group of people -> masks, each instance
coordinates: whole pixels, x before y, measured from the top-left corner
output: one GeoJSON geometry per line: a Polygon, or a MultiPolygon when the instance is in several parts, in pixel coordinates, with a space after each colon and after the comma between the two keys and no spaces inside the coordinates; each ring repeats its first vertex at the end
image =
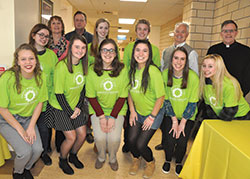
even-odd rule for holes
{"type": "Polygon", "coordinates": [[[88,18],[83,12],[77,11],[74,16],[75,31],[64,35],[64,25],[60,16],[52,16],[47,26],[43,24],[36,24],[31,30],[29,37],[29,44],[22,44],[15,50],[13,66],[0,76],[0,133],[14,149],[16,156],[13,171],[13,178],[33,178],[30,170],[40,156],[45,165],[51,165],[52,161],[48,154],[51,150],[50,144],[52,127],[57,131],[56,147],[59,154],[59,166],[65,174],[75,174],[69,162],[79,169],[84,168],[84,164],[79,159],[77,154],[85,141],[90,121],[93,129],[95,146],[97,150],[97,157],[94,168],[99,169],[103,167],[108,153],[109,165],[113,171],[117,171],[119,167],[116,155],[120,145],[122,129],[124,125],[124,143],[122,151],[126,152],[130,151],[132,155],[132,161],[129,174],[134,175],[139,171],[141,159],[145,159],[146,165],[143,175],[144,178],[149,178],[153,175],[155,168],[155,161],[153,153],[148,144],[158,128],[162,129],[162,142],[158,148],[164,149],[165,155],[165,161],[162,167],[163,173],[170,173],[171,161],[174,156],[176,164],[175,171],[178,176],[181,172],[183,159],[186,152],[187,142],[192,130],[198,109],[197,104],[200,99],[204,99],[205,107],[204,112],[207,119],[220,119],[228,121],[235,119],[242,120],[250,119],[250,108],[244,97],[249,91],[249,84],[246,80],[249,75],[247,67],[250,63],[250,48],[235,41],[238,30],[234,21],[230,20],[223,23],[221,33],[226,39],[223,43],[209,49],[209,55],[203,57],[200,74],[198,66],[198,54],[185,41],[188,35],[189,26],[185,23],[176,23],[174,35],[175,44],[164,50],[161,60],[159,49],[149,42],[147,38],[150,32],[150,22],[144,19],[138,20],[135,29],[137,39],[125,47],[123,59],[120,58],[119,48],[114,40],[108,38],[109,34],[110,23],[105,19],[101,18],[97,20],[93,36],[84,29],[88,18]],[[237,48],[241,49],[239,62],[235,62],[231,59],[236,53],[237,48]],[[240,66],[226,62],[226,58],[240,66]],[[236,70],[231,72],[227,65],[236,70]]]}

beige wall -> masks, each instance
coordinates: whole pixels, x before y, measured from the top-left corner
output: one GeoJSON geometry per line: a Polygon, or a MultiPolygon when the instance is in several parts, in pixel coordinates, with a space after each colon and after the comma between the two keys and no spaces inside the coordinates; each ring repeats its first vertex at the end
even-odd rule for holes
{"type": "Polygon", "coordinates": [[[66,0],[52,0],[53,2],[53,15],[57,15],[61,17],[63,20],[65,27],[65,33],[69,32],[70,31],[74,30],[73,17],[74,7],[66,0]]]}
{"type": "Polygon", "coordinates": [[[199,56],[199,61],[206,55],[208,48],[212,45],[216,43],[221,42],[220,31],[222,22],[229,19],[235,20],[239,27],[239,33],[236,39],[238,41],[249,46],[250,44],[250,0],[184,0],[183,21],[190,23],[190,33],[189,37],[187,41],[197,52],[199,56]]]}
{"type": "Polygon", "coordinates": [[[0,50],[0,65],[11,66],[13,59],[13,55],[15,47],[15,38],[14,40],[15,32],[14,28],[15,26],[14,7],[14,0],[2,1],[4,0],[0,1],[0,20],[1,24],[0,33],[0,38],[2,42],[2,44],[0,50]]]}
{"type": "Polygon", "coordinates": [[[151,43],[158,47],[159,49],[160,39],[160,35],[161,27],[159,26],[152,26],[150,29],[149,39],[151,43]]]}
{"type": "Polygon", "coordinates": [[[25,0],[19,1],[21,0],[15,0],[15,45],[16,49],[20,44],[24,43],[28,43],[28,39],[29,33],[33,26],[39,22],[40,22],[39,11],[40,11],[39,6],[39,0],[25,0]]]}
{"type": "Polygon", "coordinates": [[[237,38],[236,38],[239,42],[247,45],[250,46],[250,0],[217,0],[215,4],[214,13],[214,17],[212,33],[212,44],[214,44],[222,40],[219,36],[220,28],[221,23],[225,20],[231,19],[235,21],[237,24],[239,28],[239,32],[237,38]]]}
{"type": "Polygon", "coordinates": [[[167,23],[161,26],[160,36],[160,40],[159,44],[160,54],[162,54],[162,51],[166,48],[170,46],[174,43],[174,41],[173,37],[170,37],[169,34],[170,33],[174,31],[174,28],[175,24],[182,21],[182,16],[180,16],[176,18],[172,20],[171,20],[167,23]]]}

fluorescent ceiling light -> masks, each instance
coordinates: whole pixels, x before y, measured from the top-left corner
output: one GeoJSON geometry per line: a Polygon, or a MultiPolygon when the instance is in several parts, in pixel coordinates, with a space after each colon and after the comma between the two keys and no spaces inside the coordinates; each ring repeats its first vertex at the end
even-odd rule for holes
{"type": "Polygon", "coordinates": [[[117,40],[126,40],[126,35],[117,35],[117,40]]]}
{"type": "Polygon", "coordinates": [[[136,2],[147,2],[147,0],[121,0],[119,1],[123,1],[136,2]]]}
{"type": "Polygon", "coordinates": [[[130,31],[126,29],[118,29],[118,32],[121,33],[128,33],[130,31]]]}
{"type": "Polygon", "coordinates": [[[119,24],[134,24],[135,20],[135,19],[121,18],[119,18],[119,24]]]}

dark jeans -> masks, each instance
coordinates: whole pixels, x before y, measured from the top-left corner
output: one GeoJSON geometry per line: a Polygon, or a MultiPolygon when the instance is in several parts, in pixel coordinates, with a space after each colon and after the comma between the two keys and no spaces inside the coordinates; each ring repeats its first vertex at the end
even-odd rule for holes
{"type": "MultiPolygon", "coordinates": [[[[172,121],[171,117],[165,116],[162,123],[163,127],[163,133],[164,137],[163,146],[165,153],[166,161],[171,161],[174,154],[175,154],[176,159],[176,163],[181,163],[186,152],[187,144],[190,134],[194,125],[194,121],[188,120],[187,120],[184,131],[185,135],[185,138],[182,133],[178,139],[177,139],[173,137],[173,131],[169,134],[170,129],[171,131],[172,125],[172,121]]],[[[180,123],[180,120],[178,120],[178,123],[180,123]]]]}
{"type": "Polygon", "coordinates": [[[44,121],[45,119],[45,112],[41,112],[41,113],[37,121],[37,125],[40,135],[42,143],[43,149],[44,149],[43,153],[47,153],[47,151],[49,143],[49,130],[46,125],[44,121]]]}
{"type": "Polygon", "coordinates": [[[154,134],[156,130],[152,129],[148,130],[142,130],[142,124],[136,121],[136,125],[131,127],[132,126],[129,126],[128,133],[128,142],[129,148],[133,156],[133,157],[138,158],[141,156],[148,162],[154,161],[153,160],[153,155],[152,151],[148,146],[148,144],[150,140],[154,134]]]}

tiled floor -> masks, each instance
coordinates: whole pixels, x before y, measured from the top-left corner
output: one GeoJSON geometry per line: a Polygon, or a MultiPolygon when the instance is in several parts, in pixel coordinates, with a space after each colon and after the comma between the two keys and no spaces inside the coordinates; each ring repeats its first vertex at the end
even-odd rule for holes
{"type": "MultiPolygon", "coordinates": [[[[54,146],[52,146],[54,150],[51,154],[51,157],[54,163],[50,166],[44,166],[40,159],[37,163],[32,172],[36,179],[61,179],[76,178],[93,179],[91,178],[100,179],[137,179],[142,178],[143,171],[143,167],[145,163],[144,160],[141,164],[141,167],[137,175],[132,176],[127,173],[131,163],[131,153],[124,154],[121,150],[122,142],[117,155],[118,159],[119,166],[119,170],[115,172],[111,170],[111,169],[107,161],[104,165],[103,168],[98,170],[94,168],[95,161],[96,159],[96,155],[93,150],[93,144],[89,144],[86,142],[81,149],[78,154],[79,158],[85,165],[84,169],[77,169],[73,167],[75,174],[70,176],[64,174],[61,170],[58,165],[58,158],[59,154],[55,151],[54,146]]],[[[161,137],[161,133],[159,129],[153,137],[149,145],[153,151],[154,156],[156,160],[156,168],[152,179],[177,179],[178,177],[174,174],[175,165],[173,161],[171,167],[171,171],[169,174],[165,174],[160,170],[163,164],[165,159],[164,151],[157,151],[153,149],[155,145],[159,144],[161,137]]],[[[10,179],[13,166],[13,160],[8,160],[4,166],[0,167],[0,179],[10,179]]],[[[189,143],[189,149],[191,144],[189,143]]]]}

